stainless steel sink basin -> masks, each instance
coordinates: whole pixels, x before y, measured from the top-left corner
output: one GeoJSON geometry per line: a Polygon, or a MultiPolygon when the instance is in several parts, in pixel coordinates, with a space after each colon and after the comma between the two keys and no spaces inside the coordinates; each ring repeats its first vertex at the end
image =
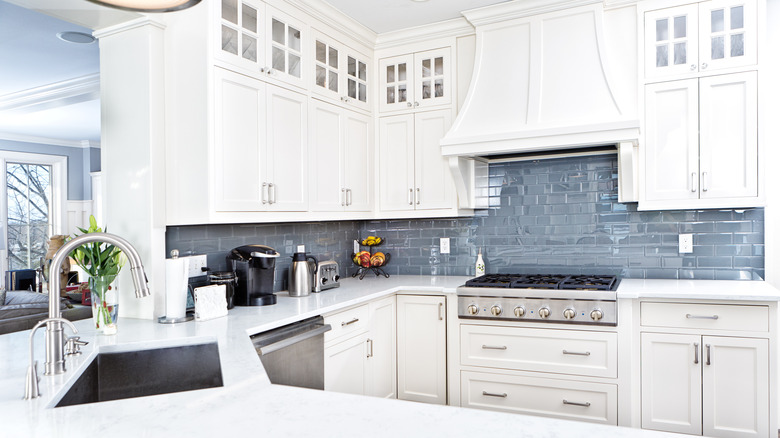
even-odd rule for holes
{"type": "Polygon", "coordinates": [[[99,353],[55,407],[59,407],[113,400],[139,397],[223,386],[217,343],[208,343],[142,350],[103,353],[99,353]]]}

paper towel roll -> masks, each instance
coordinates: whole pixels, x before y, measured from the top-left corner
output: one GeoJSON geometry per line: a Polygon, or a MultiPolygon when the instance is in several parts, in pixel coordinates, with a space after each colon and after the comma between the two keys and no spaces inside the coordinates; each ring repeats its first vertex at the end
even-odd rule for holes
{"type": "Polygon", "coordinates": [[[165,295],[166,307],[166,318],[181,318],[185,316],[186,312],[186,308],[188,284],[189,259],[185,258],[172,258],[166,260],[166,291],[165,295]]]}

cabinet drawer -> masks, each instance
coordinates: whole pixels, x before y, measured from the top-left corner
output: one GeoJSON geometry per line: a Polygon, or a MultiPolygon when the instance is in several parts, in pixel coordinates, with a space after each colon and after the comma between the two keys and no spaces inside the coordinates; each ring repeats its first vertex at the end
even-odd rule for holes
{"type": "Polygon", "coordinates": [[[324,339],[325,343],[329,343],[333,341],[345,338],[368,330],[369,310],[368,304],[333,314],[324,317],[324,324],[330,324],[332,329],[325,333],[324,339]]]}
{"type": "Polygon", "coordinates": [[[498,374],[463,371],[461,375],[461,406],[474,408],[543,416],[615,425],[617,424],[617,385],[531,377],[502,375],[498,374]]]}
{"type": "Polygon", "coordinates": [[[767,306],[743,305],[702,304],[690,303],[665,303],[643,302],[641,306],[641,326],[726,330],[737,331],[752,331],[767,332],[769,327],[769,312],[767,306]]]}
{"type": "Polygon", "coordinates": [[[461,364],[476,366],[580,375],[617,378],[617,333],[565,330],[469,325],[463,324],[461,328],[461,364]]]}

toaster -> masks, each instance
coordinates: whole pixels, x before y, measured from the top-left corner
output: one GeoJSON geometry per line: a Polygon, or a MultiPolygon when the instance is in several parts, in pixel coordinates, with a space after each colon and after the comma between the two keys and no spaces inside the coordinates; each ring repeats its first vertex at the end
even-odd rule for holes
{"type": "MultiPolygon", "coordinates": [[[[327,261],[318,262],[316,270],[314,270],[314,281],[312,287],[312,292],[319,292],[340,286],[339,279],[339,264],[334,260],[327,261]]],[[[311,269],[314,269],[314,262],[309,262],[311,269]]]]}

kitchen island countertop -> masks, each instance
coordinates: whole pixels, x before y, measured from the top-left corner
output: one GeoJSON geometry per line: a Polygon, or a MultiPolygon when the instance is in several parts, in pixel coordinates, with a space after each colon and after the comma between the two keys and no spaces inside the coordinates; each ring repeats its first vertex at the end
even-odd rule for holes
{"type": "MultiPolygon", "coordinates": [[[[111,336],[96,336],[89,320],[75,322],[83,339],[89,342],[81,356],[67,359],[67,373],[57,376],[43,376],[44,351],[42,329],[35,336],[35,357],[39,362],[41,398],[29,401],[22,400],[25,374],[29,359],[29,331],[0,335],[0,437],[55,437],[88,436],[107,433],[115,437],[134,436],[206,436],[253,433],[264,436],[476,436],[550,437],[565,436],[637,437],[671,437],[676,435],[630,428],[607,426],[538,417],[424,404],[271,385],[249,339],[250,335],[313,316],[330,313],[401,291],[438,294],[453,293],[468,277],[395,276],[388,278],[345,279],[340,287],[301,298],[291,298],[284,292],[278,294],[278,304],[273,306],[234,308],[227,318],[165,326],[149,320],[120,318],[118,334],[111,336]],[[130,350],[196,343],[216,341],[219,347],[224,387],[59,408],[52,408],[98,352],[130,350]]],[[[643,280],[623,280],[618,293],[619,298],[671,298],[777,300],[780,292],[762,282],[643,280]]]]}

